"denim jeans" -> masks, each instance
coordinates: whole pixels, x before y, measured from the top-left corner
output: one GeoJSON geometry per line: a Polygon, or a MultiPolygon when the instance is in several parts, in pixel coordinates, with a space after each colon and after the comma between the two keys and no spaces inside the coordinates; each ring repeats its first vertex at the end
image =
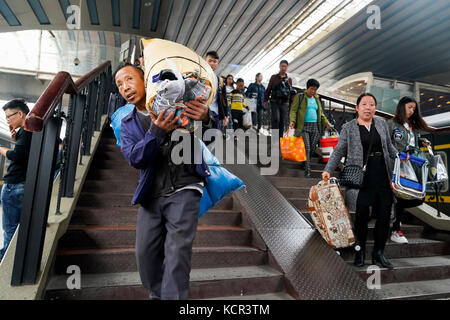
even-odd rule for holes
{"type": "Polygon", "coordinates": [[[2,188],[1,196],[2,212],[2,220],[4,236],[3,247],[0,252],[0,261],[2,260],[4,255],[15,232],[20,221],[20,218],[24,193],[25,183],[19,184],[4,184],[2,188]]]}

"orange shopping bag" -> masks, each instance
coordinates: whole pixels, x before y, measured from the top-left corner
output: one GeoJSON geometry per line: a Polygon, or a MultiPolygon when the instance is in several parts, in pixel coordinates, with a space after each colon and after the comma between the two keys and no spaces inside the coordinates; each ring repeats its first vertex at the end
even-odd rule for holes
{"type": "Polygon", "coordinates": [[[280,138],[280,148],[283,160],[289,160],[297,162],[301,162],[306,161],[306,154],[304,142],[302,137],[289,136],[293,129],[289,129],[283,136],[283,138],[280,138]]]}

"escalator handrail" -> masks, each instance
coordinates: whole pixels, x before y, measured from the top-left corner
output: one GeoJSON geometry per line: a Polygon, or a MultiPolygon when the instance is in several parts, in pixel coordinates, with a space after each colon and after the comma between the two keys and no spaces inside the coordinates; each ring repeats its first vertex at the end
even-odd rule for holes
{"type": "MultiPolygon", "coordinates": [[[[337,103],[342,105],[348,107],[352,108],[356,110],[356,105],[347,101],[342,100],[337,98],[330,97],[322,94],[319,94],[320,98],[324,99],[325,100],[337,103]]],[[[450,126],[439,127],[439,128],[434,127],[430,126],[431,130],[430,133],[437,134],[441,134],[450,132],[450,126]]],[[[383,111],[377,110],[375,114],[376,115],[381,117],[387,120],[391,120],[393,117],[393,115],[389,113],[383,111]]]]}

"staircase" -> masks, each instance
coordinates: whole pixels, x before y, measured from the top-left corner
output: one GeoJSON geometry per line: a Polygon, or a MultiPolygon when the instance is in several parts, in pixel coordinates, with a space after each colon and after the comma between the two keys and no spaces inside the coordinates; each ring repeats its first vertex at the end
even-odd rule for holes
{"type": "MultiPolygon", "coordinates": [[[[433,234],[433,230],[411,215],[406,214],[407,223],[402,225],[402,229],[409,242],[408,244],[396,244],[388,240],[385,251],[385,255],[395,266],[394,270],[381,269],[381,289],[376,291],[382,299],[431,299],[450,298],[450,242],[432,240],[426,236],[433,234]]],[[[313,158],[311,178],[304,178],[304,171],[300,169],[300,165],[289,161],[280,160],[280,169],[277,175],[268,178],[271,182],[302,214],[306,218],[312,222],[306,206],[310,187],[318,183],[321,178],[321,174],[325,165],[318,163],[317,159],[313,158]]],[[[373,232],[375,221],[373,220],[369,225],[369,230],[366,260],[366,267],[354,269],[365,280],[374,273],[367,274],[367,268],[371,263],[371,254],[373,246],[373,232]]],[[[353,266],[353,249],[340,250],[341,257],[347,262],[353,266]]]]}
{"type": "MultiPolygon", "coordinates": [[[[47,285],[45,298],[50,300],[61,299],[148,299],[149,295],[148,291],[142,287],[137,269],[134,248],[135,242],[136,219],[138,207],[131,207],[130,203],[139,178],[139,172],[128,165],[116,145],[112,131],[108,127],[104,133],[68,229],[59,242],[54,264],[53,273],[47,285]],[[81,272],[81,290],[68,290],[66,284],[68,277],[67,268],[72,265],[80,266],[81,272]]],[[[230,196],[222,201],[200,219],[194,243],[189,299],[293,299],[285,290],[285,280],[283,274],[277,266],[269,265],[269,254],[266,247],[255,240],[255,235],[250,227],[244,224],[243,213],[235,209],[234,198],[230,196]]]]}

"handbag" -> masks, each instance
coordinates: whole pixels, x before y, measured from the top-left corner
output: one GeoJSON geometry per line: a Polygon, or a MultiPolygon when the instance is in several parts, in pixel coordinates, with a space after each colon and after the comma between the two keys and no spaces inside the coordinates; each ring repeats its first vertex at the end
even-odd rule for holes
{"type": "Polygon", "coordinates": [[[339,179],[339,183],[344,186],[351,188],[355,188],[358,189],[362,187],[368,159],[372,148],[373,142],[373,136],[374,135],[370,134],[370,139],[369,148],[366,156],[363,163],[363,168],[358,165],[346,165],[340,175],[339,179]]]}
{"type": "Polygon", "coordinates": [[[244,110],[243,121],[243,125],[245,129],[250,129],[252,125],[251,111],[247,110],[245,112],[244,110]]]}
{"type": "Polygon", "coordinates": [[[427,146],[429,154],[428,158],[430,169],[429,167],[430,182],[444,182],[448,180],[448,173],[444,163],[440,155],[434,155],[433,150],[432,152],[431,146],[427,146]]]}
{"type": "Polygon", "coordinates": [[[296,162],[302,162],[307,160],[306,155],[306,151],[304,141],[302,136],[298,137],[295,136],[295,130],[291,128],[283,134],[283,138],[280,138],[280,149],[283,160],[288,160],[296,162]]]}

